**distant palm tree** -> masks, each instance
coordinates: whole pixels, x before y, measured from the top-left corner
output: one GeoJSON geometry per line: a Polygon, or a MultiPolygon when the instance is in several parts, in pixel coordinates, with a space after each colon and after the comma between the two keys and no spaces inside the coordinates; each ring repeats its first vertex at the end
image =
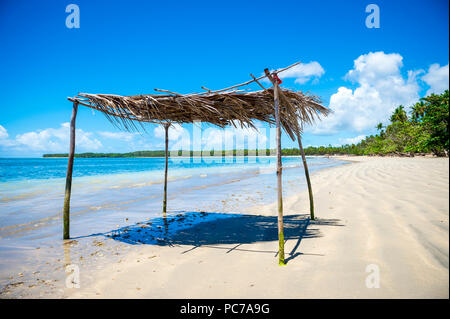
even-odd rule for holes
{"type": "Polygon", "coordinates": [[[383,129],[383,125],[381,122],[377,124],[376,129],[380,131],[381,130],[383,129]]]}
{"type": "Polygon", "coordinates": [[[382,123],[381,122],[377,124],[376,128],[379,132],[380,130],[380,136],[383,137],[385,136],[385,133],[383,129],[384,127],[382,123]]]}
{"type": "Polygon", "coordinates": [[[426,104],[422,101],[421,101],[417,103],[412,107],[412,117],[415,122],[417,122],[419,118],[423,117],[425,113],[426,104]]]}
{"type": "Polygon", "coordinates": [[[406,111],[405,111],[403,106],[401,105],[394,110],[394,112],[389,120],[392,122],[404,122],[407,120],[407,116],[406,111]]]}

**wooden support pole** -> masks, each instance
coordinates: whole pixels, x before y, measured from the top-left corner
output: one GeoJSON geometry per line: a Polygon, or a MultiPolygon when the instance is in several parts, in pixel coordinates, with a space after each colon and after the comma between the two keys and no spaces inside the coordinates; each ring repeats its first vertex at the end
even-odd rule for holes
{"type": "Polygon", "coordinates": [[[282,188],[282,170],[281,147],[281,138],[280,115],[280,111],[278,91],[278,83],[274,83],[274,100],[276,116],[276,124],[277,156],[277,178],[278,200],[278,224],[279,246],[279,265],[285,265],[284,243],[283,218],[283,211],[282,188]]]}
{"type": "Polygon", "coordinates": [[[165,165],[164,184],[164,188],[163,207],[163,212],[164,218],[166,217],[167,207],[167,186],[168,166],[168,131],[170,124],[164,124],[165,134],[165,165]]]}
{"type": "Polygon", "coordinates": [[[63,213],[63,239],[70,239],[70,203],[71,193],[72,177],[73,165],[75,149],[75,125],[78,106],[78,102],[74,100],[72,114],[70,124],[70,147],[68,161],[67,173],[66,178],[65,195],[63,213]]]}
{"type": "MultiPolygon", "coordinates": [[[[312,189],[311,183],[309,175],[309,172],[301,140],[301,136],[299,132],[297,132],[297,138],[301,154],[307,182],[309,195],[310,205],[310,219],[314,221],[314,205],[312,189]]],[[[284,102],[290,105],[290,101],[286,98],[282,92],[278,92],[278,94],[282,97],[284,102]]],[[[255,81],[263,90],[267,92],[267,91],[258,81],[252,74],[250,74],[251,76],[255,81]]],[[[273,82],[271,77],[268,78],[273,82]]]]}
{"type": "Polygon", "coordinates": [[[300,133],[297,133],[297,138],[302,158],[308,188],[310,205],[310,219],[313,220],[315,219],[314,214],[314,205],[312,189],[307,163],[304,151],[301,140],[301,136],[300,133]]]}
{"type": "Polygon", "coordinates": [[[282,188],[282,170],[281,147],[281,136],[280,115],[279,94],[278,81],[273,79],[268,69],[264,69],[265,73],[270,80],[273,84],[274,90],[274,101],[276,124],[277,158],[277,179],[278,201],[278,226],[279,248],[279,265],[285,265],[284,241],[283,218],[283,211],[282,188]]]}

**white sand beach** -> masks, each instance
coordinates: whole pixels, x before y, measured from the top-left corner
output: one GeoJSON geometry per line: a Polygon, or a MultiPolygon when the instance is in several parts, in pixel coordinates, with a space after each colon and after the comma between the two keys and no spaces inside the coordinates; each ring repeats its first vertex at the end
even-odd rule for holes
{"type": "Polygon", "coordinates": [[[305,191],[285,199],[286,266],[278,266],[276,232],[276,223],[268,224],[276,214],[275,204],[251,209],[242,217],[203,223],[175,234],[173,246],[142,245],[118,261],[94,273],[92,283],[85,285],[81,274],[80,288],[66,288],[63,297],[78,298],[449,298],[449,158],[411,158],[342,157],[353,164],[322,170],[312,175],[317,220],[309,222],[307,218],[309,211],[308,195],[305,191]],[[366,288],[367,265],[376,265],[379,270],[380,288],[366,288]]]}

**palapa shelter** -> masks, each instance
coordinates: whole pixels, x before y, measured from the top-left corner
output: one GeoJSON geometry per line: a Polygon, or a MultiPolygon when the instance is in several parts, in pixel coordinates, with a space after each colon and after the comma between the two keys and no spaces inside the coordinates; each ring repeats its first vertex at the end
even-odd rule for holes
{"type": "Polygon", "coordinates": [[[277,156],[278,216],[279,250],[279,263],[284,265],[283,206],[282,195],[281,126],[293,141],[297,139],[301,153],[307,181],[310,199],[310,209],[311,219],[314,219],[314,209],[311,185],[306,161],[301,142],[301,134],[304,124],[311,124],[322,115],[329,115],[329,109],[321,105],[318,97],[298,91],[279,88],[281,82],[277,74],[295,66],[302,62],[297,62],[289,67],[271,72],[265,68],[265,74],[257,78],[250,74],[252,80],[220,90],[213,91],[204,87],[202,93],[180,94],[166,90],[154,89],[165,94],[124,96],[109,94],[96,94],[80,93],[75,97],[67,98],[74,103],[70,127],[70,145],[63,216],[64,224],[63,235],[64,239],[69,239],[70,202],[73,162],[75,147],[75,122],[78,105],[83,105],[102,112],[110,122],[121,129],[130,130],[137,130],[144,129],[143,123],[155,123],[163,125],[165,129],[165,167],[163,211],[165,217],[167,204],[168,137],[168,131],[171,123],[191,123],[195,121],[207,122],[223,128],[229,125],[256,128],[254,124],[257,120],[276,125],[277,156]],[[261,90],[251,91],[241,88],[255,82],[260,86],[261,90]],[[258,81],[264,78],[268,78],[274,86],[267,89],[258,81]]]}

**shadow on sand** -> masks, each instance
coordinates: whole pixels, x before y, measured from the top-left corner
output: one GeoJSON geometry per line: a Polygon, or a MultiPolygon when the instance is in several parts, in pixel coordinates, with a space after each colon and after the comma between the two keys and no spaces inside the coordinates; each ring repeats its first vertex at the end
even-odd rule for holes
{"type": "MultiPolygon", "coordinates": [[[[234,214],[194,212],[177,212],[163,217],[155,218],[145,222],[117,229],[107,233],[94,234],[87,237],[101,235],[129,244],[138,245],[147,244],[152,245],[175,246],[187,245],[194,246],[183,252],[183,254],[199,247],[205,247],[223,249],[228,253],[235,250],[277,254],[277,251],[243,249],[238,246],[252,243],[278,241],[277,216],[271,216],[234,214]],[[231,248],[223,245],[234,245],[231,248]]],[[[315,226],[343,226],[338,219],[324,219],[310,220],[309,214],[284,215],[284,234],[285,242],[296,241],[294,246],[290,252],[286,251],[286,262],[304,253],[297,252],[303,239],[321,237],[321,231],[315,226]]]]}

